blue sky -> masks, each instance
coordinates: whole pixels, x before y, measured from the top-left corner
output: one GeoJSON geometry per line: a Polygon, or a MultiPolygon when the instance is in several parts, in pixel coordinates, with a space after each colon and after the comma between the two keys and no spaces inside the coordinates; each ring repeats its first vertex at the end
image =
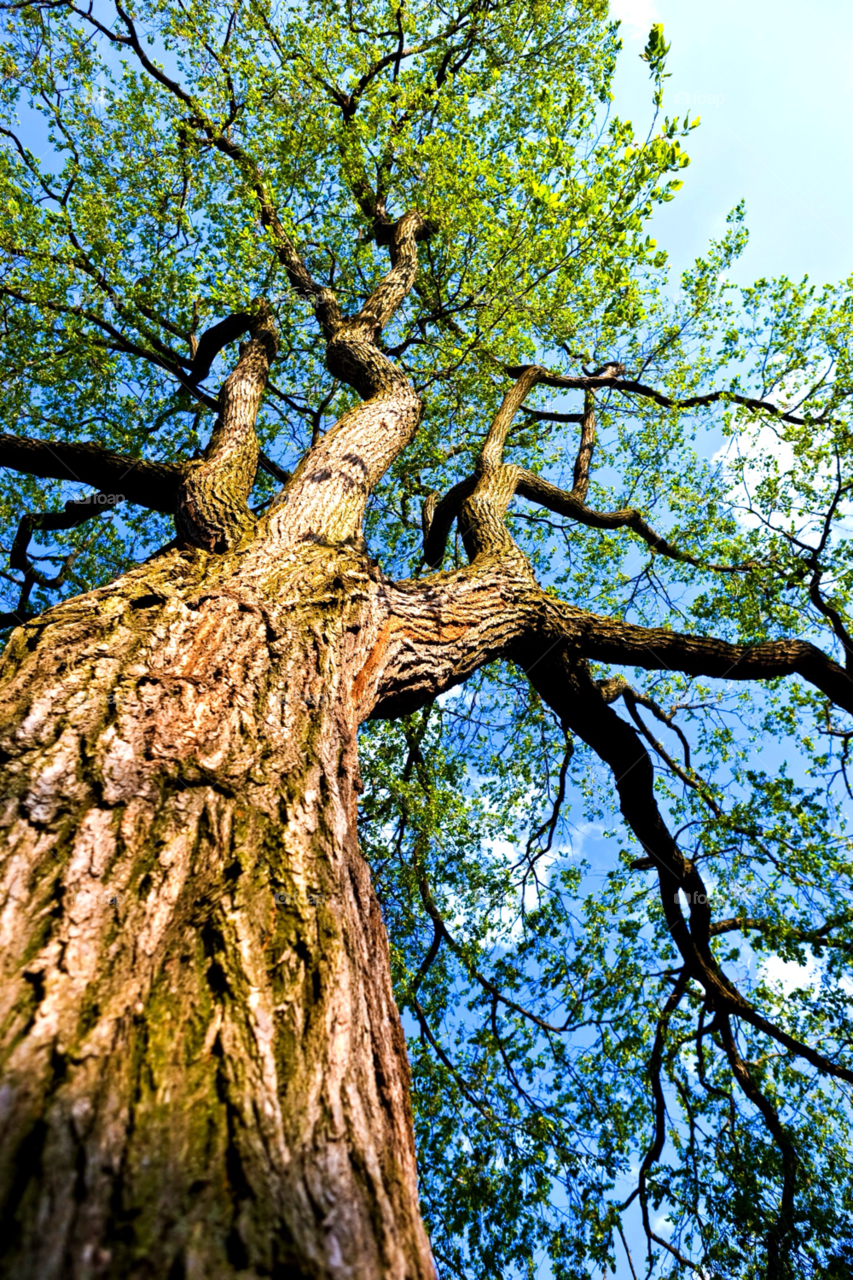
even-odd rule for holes
{"type": "Polygon", "coordinates": [[[791,0],[611,0],[611,13],[623,21],[624,49],[617,74],[615,110],[645,133],[651,113],[648,68],[639,58],[652,22],[662,22],[670,49],[665,110],[701,116],[701,126],[685,144],[692,161],[678,198],[658,213],[653,232],[680,272],[723,228],[726,213],[744,197],[752,240],[736,276],[744,284],[764,275],[810,276],[816,283],[833,282],[853,272],[851,209],[853,200],[853,4],[848,0],[812,0],[810,6],[791,0]]]}
{"type": "MultiPolygon", "coordinates": [[[[622,20],[624,47],[617,72],[613,110],[645,135],[653,112],[648,68],[639,58],[652,23],[662,22],[670,46],[665,112],[701,116],[701,126],[685,144],[692,161],[677,198],[657,211],[651,231],[669,255],[676,275],[724,231],[727,212],[744,198],[751,241],[733,275],[744,285],[762,276],[808,276],[817,283],[834,282],[853,274],[853,220],[853,2],[814,0],[810,7],[784,0],[611,0],[611,13],[622,20]]],[[[612,864],[612,846],[591,830],[577,843],[594,866],[612,864]]],[[[642,1274],[643,1236],[638,1219],[625,1225],[638,1273],[642,1274]]],[[[617,1246],[617,1271],[612,1280],[632,1280],[624,1254],[617,1246]]],[[[791,976],[781,970],[773,976],[783,982],[791,976]]]]}

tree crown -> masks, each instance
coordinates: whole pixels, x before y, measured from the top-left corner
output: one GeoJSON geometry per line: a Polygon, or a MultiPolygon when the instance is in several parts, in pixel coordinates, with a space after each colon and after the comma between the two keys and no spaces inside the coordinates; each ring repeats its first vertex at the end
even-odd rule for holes
{"type": "Polygon", "coordinates": [[[601,0],[386,4],[147,4],[25,3],[5,4],[0,222],[4,439],[0,451],[9,625],[67,595],[107,581],[169,537],[179,470],[207,451],[238,340],[276,331],[271,371],[255,425],[262,455],[250,506],[266,512],[287,476],[368,389],[326,360],[342,317],[359,320],[423,403],[423,425],[371,493],[363,529],[386,574],[425,576],[438,564],[472,479],[508,460],[518,496],[507,526],[550,594],[624,624],[740,643],[736,659],[704,670],[685,645],[654,665],[601,643],[593,655],[601,711],[578,686],[574,705],[617,745],[598,744],[545,698],[532,666],[490,666],[430,707],[363,730],[364,840],[387,916],[399,999],[410,1020],[425,1204],[438,1258],[450,1274],[527,1274],[546,1255],[557,1277],[613,1263],[638,1207],[660,1275],[677,1265],[724,1276],[759,1276],[771,1245],[807,1274],[829,1274],[852,1209],[841,1076],[831,1070],[849,1048],[847,965],[853,916],[840,902],[851,868],[844,813],[850,733],[840,718],[853,564],[847,533],[851,282],[822,290],[783,277],[736,292],[726,275],[745,242],[742,209],[672,295],[648,222],[656,204],[676,195],[691,121],[666,116],[664,31],[653,28],[646,51],[655,117],[645,139],[611,111],[611,83],[620,37],[601,0]],[[706,949],[766,1021],[731,1021],[679,961],[679,950],[640,820],[620,819],[602,760],[620,777],[615,701],[657,762],[656,801],[703,881],[688,904],[701,917],[713,895],[706,949]],[[813,681],[815,665],[760,665],[794,636],[834,657],[813,681]],[[773,979],[779,962],[811,965],[788,996],[773,979]],[[566,850],[580,831],[591,832],[586,862],[566,850]],[[631,684],[614,676],[608,661],[637,666],[631,684]]]}

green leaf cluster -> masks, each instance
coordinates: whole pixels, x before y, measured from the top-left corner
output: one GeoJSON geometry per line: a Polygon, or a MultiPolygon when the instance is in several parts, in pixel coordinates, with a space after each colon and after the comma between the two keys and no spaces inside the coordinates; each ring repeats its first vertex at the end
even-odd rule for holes
{"type": "MultiPolygon", "coordinates": [[[[261,188],[316,279],[333,285],[345,310],[356,311],[388,266],[374,223],[417,207],[438,229],[421,247],[419,282],[384,335],[387,348],[424,398],[423,427],[370,500],[365,535],[387,574],[421,574],[420,501],[467,475],[507,384],[502,367],[535,360],[568,374],[612,360],[675,400],[721,388],[775,403],[788,419],[717,401],[684,413],[606,390],[597,395],[599,435],[588,503],[601,511],[633,506],[703,567],[657,555],[633,533],[592,531],[516,502],[508,523],[548,590],[614,618],[753,643],[795,635],[845,659],[853,592],[852,485],[853,279],[823,288],[783,277],[735,290],[729,273],[746,240],[743,208],[733,210],[725,236],[676,283],[648,227],[655,208],[677,194],[690,124],[663,113],[666,41],[656,25],[644,52],[653,80],[650,129],[640,135],[613,111],[612,84],[620,37],[601,0],[482,0],[454,7],[432,0],[302,0],[298,3],[139,0],[129,12],[149,69],[130,45],[117,8],[28,3],[3,9],[0,158],[0,431],[52,440],[90,440],[135,458],[188,459],[206,442],[214,416],[175,379],[207,326],[263,295],[272,300],[282,345],[258,424],[261,447],[284,468],[351,403],[329,373],[314,317],[290,287],[263,214],[261,188]]],[[[443,1275],[579,1278],[625,1265],[623,1231],[638,1270],[645,1265],[635,1185],[654,1130],[652,1046],[678,963],[651,873],[630,867],[643,853],[620,820],[612,778],[581,743],[569,741],[518,670],[487,668],[427,712],[362,732],[362,834],[388,923],[396,991],[409,1030],[424,1209],[443,1275]],[[429,965],[439,915],[447,928],[429,965]]],[[[824,698],[795,680],[759,686],[634,671],[631,681],[671,719],[646,718],[659,768],[655,791],[668,822],[713,889],[715,918],[742,922],[714,939],[715,954],[770,1019],[831,1057],[850,1053],[850,732],[824,698]]],[[[658,1074],[666,1105],[664,1148],[646,1174],[647,1202],[660,1242],[649,1248],[649,1275],[687,1274],[668,1246],[719,1280],[765,1277],[765,1241],[780,1211],[781,1156],[754,1107],[736,1087],[697,990],[691,988],[668,1024],[658,1074]]],[[[846,1276],[853,1234],[848,1101],[844,1089],[743,1025],[739,1046],[801,1159],[789,1275],[846,1276]]],[[[43,542],[31,608],[108,580],[171,536],[162,517],[124,507],[43,542]]],[[[507,458],[569,489],[577,444],[572,426],[522,413],[507,442],[507,458]]],[[[9,552],[22,513],[57,509],[82,486],[0,476],[0,547],[9,552]]],[[[527,407],[561,413],[579,406],[539,388],[527,407]]],[[[212,397],[235,355],[225,349],[205,385],[212,397]]],[[[6,607],[15,607],[21,576],[1,570],[6,607]]],[[[260,475],[252,502],[262,508],[274,490],[260,475]]]]}

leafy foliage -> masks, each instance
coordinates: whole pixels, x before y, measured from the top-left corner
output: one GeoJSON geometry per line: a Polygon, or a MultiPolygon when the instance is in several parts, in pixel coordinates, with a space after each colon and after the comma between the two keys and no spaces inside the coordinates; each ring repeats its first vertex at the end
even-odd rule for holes
{"type": "MultiPolygon", "coordinates": [[[[424,426],[373,496],[365,535],[389,575],[422,573],[419,502],[469,473],[512,366],[529,359],[570,371],[618,359],[635,379],[680,400],[717,388],[771,402],[783,416],[722,400],[684,413],[613,389],[597,394],[599,436],[588,502],[599,511],[635,506],[697,565],[658,555],[631,532],[591,530],[516,504],[509,525],[548,589],[603,614],[751,643],[797,634],[845,658],[853,571],[849,508],[852,281],[823,289],[781,278],[737,292],[726,275],[745,242],[742,209],[674,291],[647,224],[655,205],[676,195],[690,121],[662,116],[667,45],[658,26],[646,45],[655,117],[645,140],[611,110],[611,83],[620,38],[601,1],[485,0],[449,8],[432,0],[182,5],[178,0],[142,0],[132,9],[29,3],[4,6],[0,196],[3,430],[55,441],[87,438],[138,459],[193,457],[213,425],[210,401],[234,353],[222,353],[199,396],[186,379],[199,335],[261,294],[273,300],[282,348],[257,428],[264,450],[286,468],[351,402],[325,369],[323,341],[269,240],[266,198],[317,278],[330,281],[349,310],[365,299],[388,264],[376,227],[416,206],[438,229],[422,249],[419,282],[386,334],[386,346],[424,397],[424,426]]],[[[739,1087],[699,989],[679,982],[679,962],[643,852],[616,812],[612,779],[594,755],[553,720],[519,669],[489,668],[425,713],[363,730],[363,839],[387,916],[398,997],[409,1028],[425,1211],[443,1276],[580,1276],[642,1258],[640,1201],[648,1228],[648,1273],[767,1276],[766,1239],[779,1226],[784,1155],[754,1103],[739,1087]],[[655,1152],[656,1098],[664,1099],[664,1139],[655,1152]]],[[[851,847],[846,815],[850,733],[825,698],[795,681],[752,688],[669,673],[634,676],[633,716],[656,755],[658,803],[712,888],[716,955],[773,1023],[839,1061],[850,1051],[851,847]]],[[[796,1152],[797,1185],[783,1274],[827,1277],[848,1274],[853,1208],[846,1088],[742,1023],[737,1049],[796,1152]]],[[[8,608],[34,608],[112,577],[170,536],[161,516],[121,507],[46,540],[24,601],[20,570],[3,571],[8,608]]],[[[511,460],[571,488],[574,429],[539,413],[572,410],[537,391],[507,444],[511,460]]],[[[2,547],[9,552],[22,512],[57,511],[81,486],[2,473],[2,547]]],[[[257,504],[273,495],[270,477],[258,473],[257,504]]]]}

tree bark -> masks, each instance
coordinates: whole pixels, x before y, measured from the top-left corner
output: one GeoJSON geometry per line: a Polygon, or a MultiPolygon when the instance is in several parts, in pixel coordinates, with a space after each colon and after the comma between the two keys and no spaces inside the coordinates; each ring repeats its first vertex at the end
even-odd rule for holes
{"type": "Polygon", "coordinates": [[[392,993],[382,917],[356,842],[358,683],[379,635],[376,571],[355,547],[305,539],[286,549],[269,521],[247,553],[216,557],[197,549],[171,549],[107,588],[62,605],[17,632],[4,658],[2,677],[3,825],[7,845],[2,870],[3,1054],[2,1131],[3,1275],[18,1277],[254,1277],[428,1280],[435,1272],[419,1215],[405,1047],[392,993]]]}

